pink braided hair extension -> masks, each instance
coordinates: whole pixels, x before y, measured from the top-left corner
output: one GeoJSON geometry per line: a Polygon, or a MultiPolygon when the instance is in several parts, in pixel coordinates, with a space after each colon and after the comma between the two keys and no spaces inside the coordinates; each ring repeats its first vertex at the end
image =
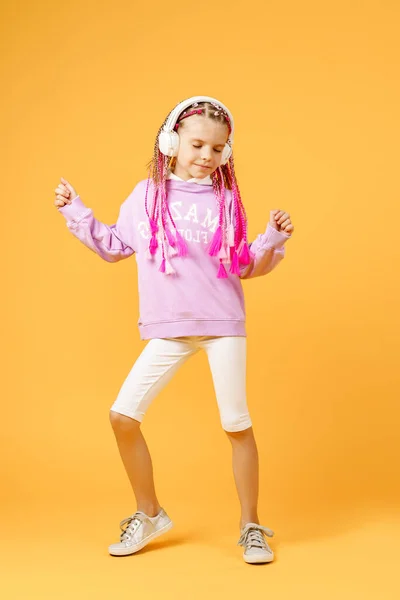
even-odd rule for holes
{"type": "Polygon", "coordinates": [[[249,249],[247,241],[247,222],[246,213],[241,198],[235,175],[234,174],[234,165],[233,156],[231,156],[228,163],[227,163],[231,178],[232,184],[232,192],[234,203],[236,227],[235,230],[235,240],[234,249],[231,248],[231,254],[232,262],[230,272],[240,275],[240,268],[239,264],[248,265],[254,256],[249,249]]]}
{"type": "Polygon", "coordinates": [[[148,179],[146,189],[146,195],[145,199],[146,213],[149,219],[151,235],[147,256],[149,259],[156,253],[158,246],[157,234],[159,230],[158,222],[161,217],[162,233],[161,245],[162,255],[162,260],[159,268],[160,272],[171,274],[176,273],[166,255],[166,246],[165,242],[168,238],[168,242],[172,249],[170,256],[178,255],[183,256],[187,256],[187,247],[186,243],[178,231],[169,209],[167,202],[166,181],[166,171],[165,156],[158,152],[157,168],[158,172],[161,176],[159,185],[154,187],[153,204],[151,214],[149,214],[147,200],[150,177],[148,179]],[[174,238],[167,224],[167,220],[166,213],[167,213],[175,229],[176,235],[176,241],[174,238]]]}
{"type": "Polygon", "coordinates": [[[210,256],[219,256],[220,264],[217,274],[217,278],[227,278],[228,275],[224,266],[223,261],[228,258],[227,247],[228,240],[227,229],[227,221],[225,195],[225,186],[220,166],[216,171],[212,180],[214,192],[217,198],[219,213],[219,225],[211,241],[208,252],[210,256]]]}
{"type": "Polygon", "coordinates": [[[153,196],[153,201],[151,215],[149,214],[148,205],[148,200],[147,200],[150,176],[147,181],[145,199],[145,207],[146,213],[148,217],[150,225],[151,238],[149,244],[148,252],[147,256],[150,258],[155,254],[158,246],[158,243],[156,235],[158,231],[158,227],[157,222],[158,215],[157,211],[158,205],[157,198],[158,200],[158,190],[155,188],[153,196]]]}

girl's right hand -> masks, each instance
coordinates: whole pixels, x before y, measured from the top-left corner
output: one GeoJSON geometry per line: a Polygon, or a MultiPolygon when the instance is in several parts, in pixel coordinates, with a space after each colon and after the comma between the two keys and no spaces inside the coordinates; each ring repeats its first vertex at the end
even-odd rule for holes
{"type": "Polygon", "coordinates": [[[68,181],[61,177],[61,182],[55,190],[56,198],[54,204],[57,208],[65,206],[66,204],[70,204],[76,198],[78,194],[68,181]]]}

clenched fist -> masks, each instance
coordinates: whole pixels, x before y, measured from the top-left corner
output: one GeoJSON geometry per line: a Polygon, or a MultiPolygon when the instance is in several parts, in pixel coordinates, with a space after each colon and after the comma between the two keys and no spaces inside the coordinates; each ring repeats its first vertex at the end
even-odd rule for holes
{"type": "Polygon", "coordinates": [[[78,194],[68,181],[61,177],[61,182],[55,190],[56,198],[54,204],[57,208],[65,206],[67,204],[71,204],[72,200],[74,200],[78,194]]]}
{"type": "Polygon", "coordinates": [[[291,222],[290,216],[287,212],[278,209],[270,211],[270,222],[269,222],[272,227],[278,231],[288,235],[292,234],[294,230],[294,226],[291,222]]]}

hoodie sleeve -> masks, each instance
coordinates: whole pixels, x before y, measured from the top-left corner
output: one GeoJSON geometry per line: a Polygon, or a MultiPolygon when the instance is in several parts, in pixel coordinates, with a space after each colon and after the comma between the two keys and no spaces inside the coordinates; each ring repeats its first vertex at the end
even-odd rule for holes
{"type": "Polygon", "coordinates": [[[95,218],[92,209],[85,206],[79,195],[69,204],[64,205],[57,210],[65,217],[67,226],[71,233],[85,245],[107,262],[117,262],[130,256],[135,252],[135,247],[133,205],[133,191],[121,206],[118,219],[116,223],[112,225],[105,224],[95,218]]]}
{"type": "Polygon", "coordinates": [[[259,235],[253,243],[249,244],[250,251],[254,254],[254,258],[249,265],[241,265],[240,269],[241,273],[240,278],[245,279],[253,278],[267,274],[275,268],[285,256],[285,249],[284,244],[292,236],[279,232],[268,223],[265,233],[259,235]]]}

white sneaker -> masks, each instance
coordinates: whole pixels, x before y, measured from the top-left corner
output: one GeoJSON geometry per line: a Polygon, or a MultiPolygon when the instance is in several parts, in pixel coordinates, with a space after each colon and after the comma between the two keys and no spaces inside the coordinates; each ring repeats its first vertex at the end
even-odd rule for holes
{"type": "Polygon", "coordinates": [[[246,549],[243,554],[243,559],[248,563],[264,563],[273,561],[274,557],[274,553],[273,552],[266,542],[263,536],[264,532],[267,536],[272,537],[275,533],[270,529],[256,523],[248,522],[241,530],[241,535],[237,544],[242,546],[246,549]]]}
{"type": "Polygon", "coordinates": [[[173,523],[162,507],[160,511],[155,517],[150,517],[141,511],[137,511],[129,517],[121,521],[120,526],[122,532],[119,543],[109,545],[109,554],[116,556],[122,556],[132,554],[140,550],[152,540],[166,532],[173,526],[173,523]]]}

